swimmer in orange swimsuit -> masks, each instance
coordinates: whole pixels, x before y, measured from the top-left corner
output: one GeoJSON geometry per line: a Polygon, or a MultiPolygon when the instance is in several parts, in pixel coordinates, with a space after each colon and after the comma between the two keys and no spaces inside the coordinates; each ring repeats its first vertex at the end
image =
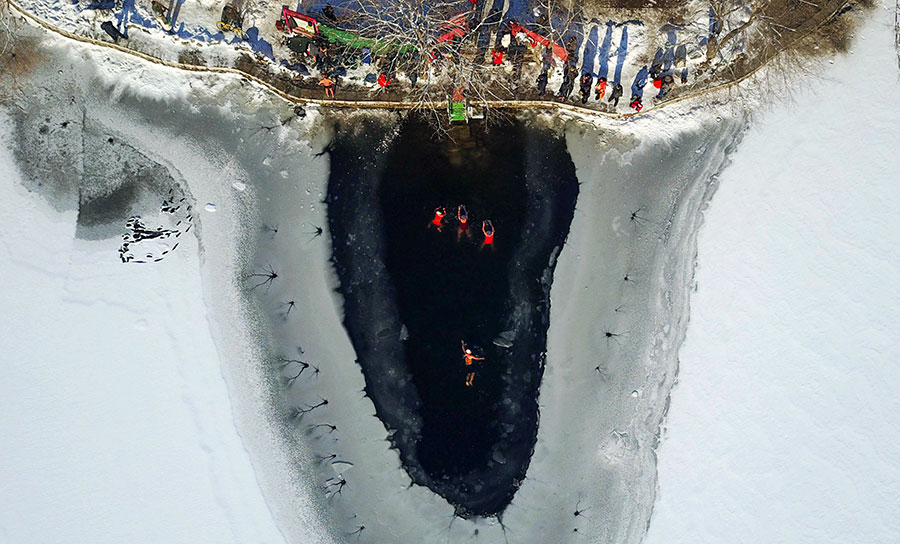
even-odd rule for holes
{"type": "Polygon", "coordinates": [[[477,357],[473,355],[471,349],[466,348],[465,342],[461,340],[461,343],[464,357],[464,361],[466,366],[471,366],[474,361],[484,360],[484,357],[477,357]]]}

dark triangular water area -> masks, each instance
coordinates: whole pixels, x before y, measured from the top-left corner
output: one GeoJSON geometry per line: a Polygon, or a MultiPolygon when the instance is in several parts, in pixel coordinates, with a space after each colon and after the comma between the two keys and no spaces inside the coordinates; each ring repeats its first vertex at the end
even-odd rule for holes
{"type": "Polygon", "coordinates": [[[528,467],[537,435],[538,416],[537,395],[543,370],[550,304],[549,295],[555,259],[568,233],[578,192],[575,170],[562,135],[511,120],[487,130],[480,124],[452,128],[450,137],[435,138],[433,126],[411,114],[388,145],[380,145],[388,128],[376,121],[340,128],[331,146],[331,169],[327,201],[334,252],[333,259],[344,301],[345,323],[366,380],[366,391],[414,483],[428,487],[448,500],[460,515],[499,515],[512,499],[528,467]],[[481,222],[490,220],[495,228],[494,244],[485,244],[481,222]],[[461,341],[484,359],[465,366],[461,341]],[[436,206],[448,210],[440,228],[431,223],[436,206]],[[456,219],[458,205],[468,209],[467,229],[456,219]],[[467,376],[474,371],[474,381],[467,386],[467,376]]]}

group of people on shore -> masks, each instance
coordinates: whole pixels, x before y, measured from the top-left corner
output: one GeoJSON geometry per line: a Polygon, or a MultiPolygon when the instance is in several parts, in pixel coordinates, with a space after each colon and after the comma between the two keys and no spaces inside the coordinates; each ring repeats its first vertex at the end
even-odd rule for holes
{"type": "MultiPolygon", "coordinates": [[[[639,71],[632,85],[632,94],[629,106],[637,112],[643,109],[643,90],[649,79],[659,91],[655,98],[662,99],[670,93],[676,82],[677,68],[680,64],[680,84],[688,84],[688,70],[683,46],[679,46],[673,58],[671,46],[665,51],[660,47],[649,69],[645,64],[639,71]]],[[[577,40],[573,37],[566,42],[567,59],[563,68],[563,80],[555,96],[556,100],[563,102],[568,100],[578,83],[581,104],[586,105],[593,94],[594,100],[601,101],[606,94],[609,83],[605,76],[598,75],[595,80],[593,73],[583,69],[579,79],[579,71],[575,63],[577,58],[576,54],[577,40]]],[[[554,65],[554,53],[550,47],[543,47],[541,70],[535,82],[540,97],[546,96],[550,72],[554,65]]],[[[619,81],[615,81],[607,100],[615,107],[624,94],[624,89],[619,81]]]]}
{"type": "MultiPolygon", "coordinates": [[[[355,50],[317,38],[301,40],[294,37],[289,39],[289,46],[306,62],[313,64],[320,74],[318,83],[324,90],[326,98],[333,99],[341,75],[346,75],[344,64],[372,65],[376,71],[366,76],[366,82],[375,83],[382,89],[392,86],[398,70],[403,71],[409,79],[412,86],[416,86],[423,61],[427,58],[429,65],[438,66],[447,59],[439,48],[424,55],[418,52],[406,52],[395,58],[379,58],[368,48],[355,50]]],[[[624,96],[624,89],[620,81],[609,82],[607,78],[577,67],[578,38],[571,36],[564,45],[567,54],[563,69],[563,80],[553,98],[563,103],[569,100],[577,85],[580,103],[587,106],[591,98],[598,103],[605,98],[614,108],[624,96]]],[[[632,86],[632,93],[629,105],[636,113],[643,109],[643,88],[650,79],[659,91],[655,98],[661,99],[670,93],[676,81],[675,69],[671,60],[665,61],[666,57],[658,53],[650,69],[645,65],[638,73],[632,86]]],[[[498,67],[511,62],[514,68],[513,76],[518,82],[529,49],[527,39],[522,32],[512,35],[513,25],[500,25],[488,62],[498,67]]],[[[555,67],[554,46],[545,45],[540,53],[541,67],[536,82],[539,97],[546,96],[551,70],[555,67]]],[[[681,84],[687,83],[688,68],[681,69],[681,84]]],[[[683,64],[684,58],[675,57],[674,65],[683,64]]],[[[499,13],[495,18],[499,21],[499,13]]]]}
{"type": "MultiPolygon", "coordinates": [[[[601,101],[606,95],[608,82],[606,77],[600,76],[595,82],[592,74],[588,72],[583,72],[579,80],[579,88],[580,100],[582,104],[587,104],[593,92],[594,100],[601,101]]],[[[577,74],[577,68],[572,64],[567,64],[563,71],[564,79],[556,95],[556,99],[561,102],[566,101],[573,92],[577,74]]],[[[537,79],[537,87],[539,96],[545,96],[549,77],[549,65],[546,69],[542,70],[537,79]]],[[[616,83],[607,100],[616,107],[623,93],[622,84],[616,83]]]]}

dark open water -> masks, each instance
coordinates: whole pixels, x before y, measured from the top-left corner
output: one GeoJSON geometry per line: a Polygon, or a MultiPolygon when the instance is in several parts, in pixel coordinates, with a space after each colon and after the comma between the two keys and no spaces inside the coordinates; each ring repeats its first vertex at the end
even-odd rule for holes
{"type": "Polygon", "coordinates": [[[436,491],[457,507],[459,515],[492,515],[501,513],[513,496],[528,466],[536,438],[538,418],[536,397],[543,369],[549,310],[549,289],[556,252],[568,233],[578,189],[574,168],[561,137],[511,121],[486,133],[480,125],[455,129],[453,141],[432,139],[433,128],[411,116],[387,149],[374,145],[385,129],[375,123],[339,130],[331,151],[332,165],[328,201],[335,264],[344,298],[345,322],[367,382],[366,390],[413,480],[436,491]],[[481,220],[492,220],[496,233],[493,246],[482,245],[481,220]],[[465,367],[460,341],[465,340],[484,361],[465,367]],[[458,204],[469,207],[469,232],[460,232],[455,217],[458,204]],[[442,231],[430,224],[436,205],[448,208],[442,231]],[[465,386],[465,375],[474,369],[476,376],[472,387],[465,386]]]}

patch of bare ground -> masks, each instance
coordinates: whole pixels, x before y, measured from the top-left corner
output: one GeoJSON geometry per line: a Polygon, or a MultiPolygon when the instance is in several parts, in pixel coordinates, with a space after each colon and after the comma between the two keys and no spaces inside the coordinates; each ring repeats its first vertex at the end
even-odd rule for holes
{"type": "Polygon", "coordinates": [[[848,49],[863,13],[874,6],[873,0],[759,0],[737,7],[738,3],[728,0],[713,0],[710,4],[716,15],[716,19],[725,22],[713,26],[706,48],[706,61],[700,64],[696,73],[699,78],[689,85],[680,87],[670,94],[670,98],[694,94],[710,87],[744,79],[766,64],[771,73],[786,81],[792,74],[801,75],[806,61],[812,58],[828,56],[848,49]],[[725,61],[723,52],[738,42],[743,43],[742,52],[725,61]]]}
{"type": "Polygon", "coordinates": [[[615,15],[623,20],[630,19],[638,19],[652,26],[657,23],[662,24],[670,20],[677,23],[685,20],[688,14],[691,3],[689,0],[575,0],[574,4],[578,5],[586,17],[615,15]]]}
{"type": "Polygon", "coordinates": [[[16,32],[20,22],[10,12],[8,3],[4,0],[0,0],[0,75],[0,103],[6,104],[15,102],[22,92],[20,81],[34,70],[41,62],[44,54],[37,37],[31,33],[16,32]]]}
{"type": "Polygon", "coordinates": [[[669,9],[681,7],[688,3],[684,0],[584,0],[583,5],[587,7],[594,7],[602,9],[669,9]]]}
{"type": "MultiPolygon", "coordinates": [[[[857,12],[873,7],[872,0],[771,0],[752,2],[747,18],[737,26],[725,31],[719,25],[707,45],[707,60],[711,61],[728,42],[741,36],[745,29],[750,54],[765,61],[782,51],[794,47],[803,47],[816,54],[829,54],[846,49],[852,36],[852,32],[859,17],[853,17],[857,12]]],[[[726,16],[732,2],[716,0],[711,4],[716,12],[726,16]]]]}
{"type": "Polygon", "coordinates": [[[809,56],[823,56],[835,53],[843,53],[849,50],[858,25],[861,21],[861,11],[874,8],[874,0],[859,0],[855,2],[849,3],[835,15],[795,44],[794,48],[798,53],[809,56]]]}

